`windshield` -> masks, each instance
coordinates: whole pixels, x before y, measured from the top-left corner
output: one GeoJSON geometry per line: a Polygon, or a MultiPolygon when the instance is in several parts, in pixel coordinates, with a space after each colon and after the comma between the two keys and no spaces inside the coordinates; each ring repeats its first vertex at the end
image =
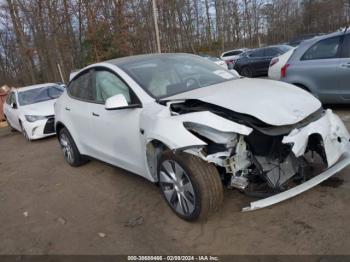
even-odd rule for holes
{"type": "Polygon", "coordinates": [[[56,85],[54,86],[48,86],[39,88],[31,89],[26,91],[18,92],[18,96],[19,104],[22,106],[41,102],[49,100],[56,99],[61,95],[64,90],[64,88],[56,85]]]}
{"type": "Polygon", "coordinates": [[[191,55],[179,55],[163,55],[155,57],[146,57],[136,61],[128,62],[121,64],[120,67],[125,71],[147,92],[153,97],[157,98],[162,98],[188,91],[232,80],[237,77],[229,71],[207,60],[197,56],[191,55]]]}

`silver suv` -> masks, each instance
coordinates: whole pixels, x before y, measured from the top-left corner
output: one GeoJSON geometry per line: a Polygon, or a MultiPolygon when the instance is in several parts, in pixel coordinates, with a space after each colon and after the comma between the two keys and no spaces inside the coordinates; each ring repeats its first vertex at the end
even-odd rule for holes
{"type": "Polygon", "coordinates": [[[294,84],[310,92],[324,103],[336,103],[343,104],[350,103],[350,29],[344,32],[338,32],[323,36],[314,38],[301,43],[291,56],[286,64],[281,68],[281,79],[282,81],[294,84]]]}

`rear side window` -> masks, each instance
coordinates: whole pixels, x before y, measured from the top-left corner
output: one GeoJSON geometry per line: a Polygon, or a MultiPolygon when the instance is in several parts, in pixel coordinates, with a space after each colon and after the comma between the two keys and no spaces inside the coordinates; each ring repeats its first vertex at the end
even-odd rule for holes
{"type": "Polygon", "coordinates": [[[16,103],[16,97],[14,92],[11,92],[8,96],[6,100],[6,103],[9,105],[13,104],[11,103],[16,103]]]}
{"type": "Polygon", "coordinates": [[[93,90],[90,83],[90,73],[91,72],[87,71],[85,73],[81,74],[71,82],[67,88],[67,93],[68,91],[69,95],[75,98],[82,100],[92,101],[93,99],[93,90]]]}
{"type": "Polygon", "coordinates": [[[231,56],[235,56],[240,54],[243,52],[241,51],[230,51],[232,52],[228,52],[223,55],[223,57],[231,56]]]}
{"type": "Polygon", "coordinates": [[[249,57],[264,57],[265,55],[265,53],[263,49],[259,49],[261,50],[257,50],[250,53],[249,57]]]}
{"type": "Polygon", "coordinates": [[[18,103],[16,101],[16,97],[15,93],[12,93],[12,96],[10,102],[13,103],[18,103]]]}
{"type": "Polygon", "coordinates": [[[340,44],[341,37],[339,36],[322,40],[313,45],[313,46],[306,51],[301,60],[311,60],[324,59],[328,59],[337,58],[340,44]]]}
{"type": "Polygon", "coordinates": [[[266,49],[265,50],[265,56],[270,57],[274,57],[279,55],[280,53],[280,51],[275,48],[268,48],[266,49]]]}
{"type": "Polygon", "coordinates": [[[350,34],[347,34],[345,37],[344,41],[342,45],[342,50],[341,57],[344,58],[350,58],[350,34]]]}
{"type": "Polygon", "coordinates": [[[7,97],[6,102],[9,106],[11,104],[11,100],[13,95],[13,92],[11,92],[7,97]]]}

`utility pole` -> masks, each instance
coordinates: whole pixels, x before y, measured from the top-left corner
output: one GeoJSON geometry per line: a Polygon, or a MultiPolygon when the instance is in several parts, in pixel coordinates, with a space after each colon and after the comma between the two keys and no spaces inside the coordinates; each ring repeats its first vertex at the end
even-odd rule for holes
{"type": "Polygon", "coordinates": [[[57,63],[58,70],[61,78],[62,83],[65,83],[62,72],[61,68],[59,63],[57,63]]]}
{"type": "Polygon", "coordinates": [[[157,47],[157,52],[160,53],[161,53],[160,39],[159,34],[157,14],[156,0],[152,0],[153,11],[154,23],[156,39],[157,47]]]}

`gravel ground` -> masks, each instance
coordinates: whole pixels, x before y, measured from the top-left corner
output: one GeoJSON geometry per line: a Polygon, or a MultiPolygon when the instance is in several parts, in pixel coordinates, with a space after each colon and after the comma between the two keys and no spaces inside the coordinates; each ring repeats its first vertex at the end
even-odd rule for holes
{"type": "MultiPolygon", "coordinates": [[[[235,191],[225,190],[225,200],[223,209],[206,223],[187,223],[176,217],[167,206],[156,186],[142,178],[125,171],[97,161],[91,161],[87,165],[77,168],[72,168],[65,163],[55,137],[29,143],[17,132],[11,133],[8,128],[0,128],[0,254],[238,254],[350,254],[350,208],[350,188],[349,167],[329,181],[299,196],[272,207],[250,213],[241,213],[239,209],[254,200],[235,191]]],[[[349,128],[350,114],[346,107],[336,109],[349,128]]]]}

